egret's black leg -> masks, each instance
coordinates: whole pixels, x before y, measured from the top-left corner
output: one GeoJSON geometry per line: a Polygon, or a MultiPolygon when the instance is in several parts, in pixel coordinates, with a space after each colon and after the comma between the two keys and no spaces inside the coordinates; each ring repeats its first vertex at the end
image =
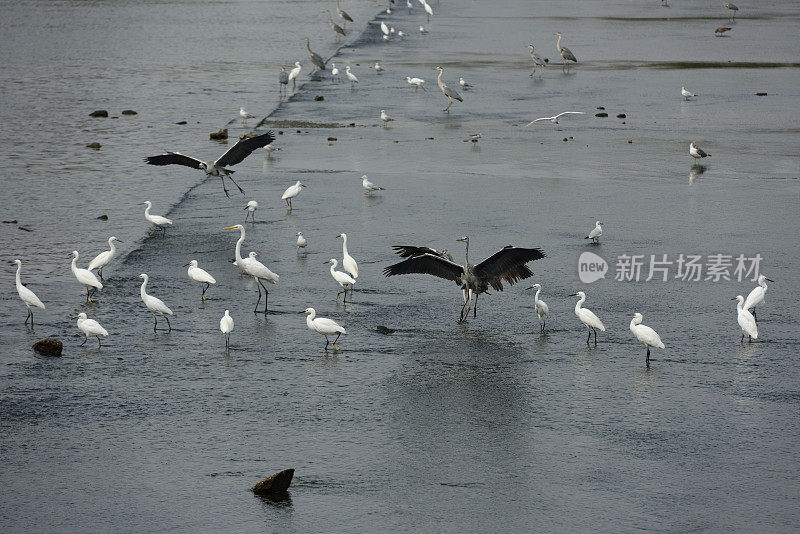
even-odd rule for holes
{"type": "Polygon", "coordinates": [[[473,308],[473,317],[476,318],[477,314],[477,306],[478,294],[476,294],[475,299],[475,304],[473,308]]]}
{"type": "Polygon", "coordinates": [[[646,361],[646,365],[649,366],[650,362],[650,351],[649,346],[647,346],[646,361]]]}
{"type": "Polygon", "coordinates": [[[261,296],[261,289],[260,284],[257,284],[257,288],[259,293],[258,298],[254,311],[254,313],[257,313],[258,311],[258,306],[260,302],[261,296]]]}
{"type": "Polygon", "coordinates": [[[203,289],[201,299],[202,300],[204,301],[206,298],[205,294],[208,288],[210,288],[210,283],[206,282],[206,284],[204,288],[203,289]]]}
{"type": "Polygon", "coordinates": [[[229,349],[229,334],[226,334],[226,350],[229,349]]]}
{"type": "Polygon", "coordinates": [[[156,332],[157,328],[157,317],[155,313],[153,314],[154,316],[154,332],[156,332]]]}
{"type": "Polygon", "coordinates": [[[28,320],[28,319],[32,317],[32,312],[29,307],[28,310],[28,312],[26,316],[26,320],[25,320],[24,324],[27,324],[28,320]]]}
{"type": "Polygon", "coordinates": [[[101,341],[99,336],[96,336],[98,341],[98,348],[102,347],[101,346],[101,341]]]}
{"type": "Polygon", "coordinates": [[[753,311],[754,320],[757,322],[757,318],[756,309],[754,306],[753,311]]]}
{"type": "Polygon", "coordinates": [[[259,278],[258,283],[264,288],[265,294],[265,305],[264,314],[267,314],[268,310],[268,290],[266,286],[265,287],[259,278]]]}
{"type": "Polygon", "coordinates": [[[325,350],[327,350],[329,345],[329,341],[327,337],[327,335],[325,335],[326,341],[325,350]]]}
{"type": "Polygon", "coordinates": [[[587,342],[586,340],[588,346],[589,345],[591,336],[591,328],[587,327],[588,331],[587,342]]]}
{"type": "Polygon", "coordinates": [[[334,349],[338,350],[337,342],[341,334],[342,333],[337,333],[337,337],[336,338],[333,342],[334,349]]]}
{"type": "Polygon", "coordinates": [[[743,333],[740,340],[740,343],[743,343],[744,335],[744,333],[743,333]]]}
{"type": "Polygon", "coordinates": [[[90,297],[90,293],[88,285],[87,287],[87,293],[86,302],[90,302],[91,301],[90,297]]]}
{"type": "Polygon", "coordinates": [[[752,338],[748,333],[748,343],[751,343],[752,342],[752,338]]]}
{"type": "Polygon", "coordinates": [[[102,273],[102,267],[98,270],[98,274],[100,277],[102,282],[104,282],[105,281],[102,273]]]}
{"type": "Polygon", "coordinates": [[[83,342],[78,346],[83,346],[86,342],[87,338],[88,340],[88,335],[86,338],[85,336],[84,342],[83,342]]]}
{"type": "Polygon", "coordinates": [[[596,328],[595,330],[593,326],[592,330],[594,331],[594,344],[597,345],[596,328]]]}
{"type": "Polygon", "coordinates": [[[164,314],[163,318],[167,321],[169,329],[168,331],[171,332],[171,325],[169,320],[167,316],[165,315],[164,314]]]}

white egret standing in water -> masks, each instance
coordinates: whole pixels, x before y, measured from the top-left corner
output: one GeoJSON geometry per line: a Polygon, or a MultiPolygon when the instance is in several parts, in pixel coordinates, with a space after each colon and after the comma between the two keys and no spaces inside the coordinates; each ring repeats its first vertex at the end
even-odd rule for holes
{"type": "Polygon", "coordinates": [[[234,326],[234,322],[227,309],[226,308],[224,316],[220,319],[220,329],[225,337],[226,350],[229,349],[229,342],[230,334],[234,326]]]}
{"type": "Polygon", "coordinates": [[[151,231],[149,235],[153,235],[156,231],[161,230],[165,236],[165,225],[172,225],[173,221],[165,217],[157,215],[151,215],[150,212],[152,205],[151,201],[147,200],[143,204],[147,206],[144,213],[146,220],[155,226],[156,228],[151,231]]]}
{"type": "Polygon", "coordinates": [[[202,292],[201,299],[202,301],[206,300],[206,292],[211,284],[216,284],[216,280],[208,272],[201,268],[199,268],[197,260],[192,260],[184,266],[189,266],[187,273],[189,278],[204,285],[202,292]]]}
{"type": "Polygon", "coordinates": [[[586,326],[589,331],[587,339],[587,346],[594,331],[595,345],[597,344],[596,330],[598,329],[603,332],[605,332],[605,327],[598,317],[590,310],[586,308],[581,308],[586,299],[586,295],[583,291],[579,291],[576,293],[569,296],[578,296],[579,298],[575,306],[575,313],[579,320],[586,326]]]}
{"type": "Polygon", "coordinates": [[[259,292],[258,300],[254,309],[254,313],[258,313],[258,307],[261,297],[261,289],[263,288],[265,292],[265,303],[264,314],[268,313],[268,288],[261,282],[264,280],[274,285],[279,281],[279,275],[273,272],[262,263],[255,258],[259,255],[255,252],[251,251],[246,259],[241,256],[241,246],[245,238],[245,230],[243,225],[233,225],[235,226],[223,228],[223,230],[233,230],[238,229],[240,232],[240,237],[237,242],[235,252],[236,260],[235,264],[245,273],[253,277],[259,292]]]}
{"type": "Polygon", "coordinates": [[[650,347],[665,348],[665,347],[658,334],[650,327],[641,324],[643,318],[642,314],[638,312],[634,314],[630,324],[630,329],[636,338],[645,345],[647,350],[646,357],[646,365],[649,365],[650,361],[650,347]]]}
{"type": "Polygon", "coordinates": [[[79,346],[84,346],[90,335],[96,337],[98,341],[98,349],[101,345],[100,336],[108,336],[108,332],[94,319],[88,319],[86,313],[80,312],[77,317],[77,326],[80,331],[84,333],[85,337],[84,341],[79,346]]]}
{"type": "Polygon", "coordinates": [[[13,261],[17,264],[16,278],[15,281],[17,291],[21,300],[25,303],[28,310],[28,314],[24,323],[26,325],[29,317],[31,321],[31,326],[33,326],[33,313],[30,306],[34,306],[45,310],[45,306],[39,298],[35,295],[33,291],[24,286],[21,282],[20,274],[21,268],[21,260],[17,259],[13,261]]]}
{"type": "Polygon", "coordinates": [[[744,302],[743,309],[750,311],[752,308],[752,314],[757,321],[757,317],[755,307],[764,302],[765,295],[768,288],[766,281],[774,283],[774,281],[761,274],[758,278],[758,283],[759,285],[750,292],[744,302]]]}
{"type": "Polygon", "coordinates": [[[340,294],[344,293],[343,301],[346,301],[348,289],[352,291],[353,286],[357,281],[344,272],[335,270],[338,264],[337,259],[332,259],[327,262],[331,264],[330,271],[331,275],[334,279],[343,289],[343,291],[337,293],[336,297],[337,301],[340,294]]]}
{"type": "Polygon", "coordinates": [[[744,335],[748,334],[748,342],[758,338],[758,331],[755,318],[752,313],[743,307],[744,301],[744,296],[739,295],[732,299],[737,301],[737,321],[743,333],[742,336],[741,341],[743,341],[744,335]]]}
{"type": "Polygon", "coordinates": [[[334,349],[338,350],[339,348],[336,343],[338,340],[341,334],[346,334],[346,330],[332,319],[316,317],[316,312],[314,308],[307,308],[302,313],[308,314],[306,318],[307,326],[309,329],[325,336],[326,340],[325,350],[330,343],[328,337],[330,335],[336,334],[336,337],[333,342],[334,349]]]}
{"type": "Polygon", "coordinates": [[[116,248],[113,241],[120,241],[115,236],[111,236],[108,240],[108,244],[111,250],[102,252],[95,257],[86,268],[91,271],[97,269],[101,280],[104,281],[102,272],[104,267],[114,258],[116,252],[116,248]]]}
{"type": "Polygon", "coordinates": [[[79,257],[78,251],[72,251],[73,257],[71,264],[71,269],[74,276],[87,290],[87,302],[91,302],[93,301],[91,297],[96,291],[102,289],[103,285],[94,273],[86,269],[80,268],[77,267],[76,263],[79,257]],[[90,292],[89,288],[93,288],[90,292]]]}
{"type": "Polygon", "coordinates": [[[539,297],[542,289],[541,285],[537,283],[530,287],[526,288],[526,290],[535,289],[536,291],[534,297],[534,307],[538,317],[540,324],[540,331],[544,332],[545,329],[546,317],[549,313],[549,309],[547,304],[542,300],[539,297]]]}
{"type": "Polygon", "coordinates": [[[167,315],[173,315],[172,310],[160,299],[154,296],[147,294],[146,287],[149,278],[147,274],[143,273],[138,276],[143,279],[143,280],[140,290],[141,299],[152,314],[154,318],[154,332],[156,332],[157,326],[157,315],[161,315],[168,323],[169,330],[171,333],[171,325],[167,315]]]}
{"type": "Polygon", "coordinates": [[[359,278],[358,277],[358,267],[357,263],[353,257],[349,255],[347,247],[347,236],[344,232],[336,236],[343,239],[343,243],[342,247],[343,251],[343,256],[342,265],[343,269],[355,279],[359,278]]]}
{"type": "Polygon", "coordinates": [[[249,219],[247,218],[252,217],[252,222],[254,222],[254,216],[255,212],[258,207],[258,202],[254,200],[250,200],[244,208],[247,212],[245,222],[249,219]]]}
{"type": "Polygon", "coordinates": [[[292,210],[292,199],[298,196],[302,190],[302,187],[307,187],[298,180],[295,184],[287,188],[283,194],[281,198],[286,201],[287,206],[287,210],[292,210]]]}

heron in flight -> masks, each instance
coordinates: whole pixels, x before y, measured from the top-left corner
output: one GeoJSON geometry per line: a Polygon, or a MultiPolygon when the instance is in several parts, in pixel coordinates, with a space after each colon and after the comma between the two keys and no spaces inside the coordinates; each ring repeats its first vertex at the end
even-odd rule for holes
{"type": "Polygon", "coordinates": [[[463,100],[461,96],[456,90],[451,88],[446,84],[442,80],[443,72],[443,68],[439,66],[432,68],[439,72],[437,80],[437,84],[442,92],[448,99],[448,105],[443,111],[449,112],[450,106],[452,105],[453,99],[463,102],[463,100]]]}
{"type": "Polygon", "coordinates": [[[573,114],[585,114],[585,112],[580,112],[566,111],[568,112],[563,112],[554,116],[548,117],[544,117],[538,118],[532,121],[525,125],[527,127],[537,122],[544,121],[549,121],[556,125],[559,124],[559,119],[563,116],[573,114]]]}
{"type": "Polygon", "coordinates": [[[503,281],[511,285],[522,279],[528,278],[534,274],[525,264],[545,257],[545,253],[540,248],[519,248],[509,245],[476,265],[470,264],[468,254],[469,250],[469,238],[465,236],[456,241],[465,243],[465,265],[459,265],[433,250],[422,247],[394,246],[395,251],[402,256],[410,256],[408,259],[385,268],[384,273],[386,277],[404,274],[430,274],[444,279],[451,280],[461,287],[464,302],[458,323],[465,322],[471,309],[473,310],[473,317],[477,317],[477,301],[479,294],[488,292],[490,286],[497,291],[503,291],[503,281]],[[475,295],[475,305],[473,309],[472,300],[475,295]]]}
{"type": "Polygon", "coordinates": [[[568,61],[577,62],[575,55],[567,48],[561,46],[562,35],[560,32],[556,32],[554,35],[558,36],[557,45],[557,49],[563,60],[562,65],[562,71],[566,65],[567,69],[569,69],[569,65],[568,61]]]}
{"type": "Polygon", "coordinates": [[[306,40],[308,54],[311,61],[315,68],[314,69],[311,74],[315,73],[319,70],[326,70],[325,62],[322,57],[314,52],[310,48],[310,41],[308,37],[304,37],[300,40],[306,40]]]}
{"type": "Polygon", "coordinates": [[[243,194],[244,190],[232,179],[233,170],[225,168],[240,163],[254,151],[258,148],[262,148],[274,141],[275,137],[272,131],[268,131],[267,133],[253,137],[246,137],[240,140],[215,161],[208,163],[193,157],[174,152],[144,158],[147,164],[162,166],[176,164],[202,170],[208,175],[221,177],[224,193],[229,197],[229,193],[225,185],[225,177],[229,178],[243,194]]]}

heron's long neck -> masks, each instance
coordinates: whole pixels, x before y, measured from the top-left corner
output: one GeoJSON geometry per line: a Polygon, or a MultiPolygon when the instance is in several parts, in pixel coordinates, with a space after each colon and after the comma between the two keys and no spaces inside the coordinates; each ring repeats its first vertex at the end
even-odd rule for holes
{"type": "Polygon", "coordinates": [[[114,240],[109,240],[108,243],[110,247],[110,251],[112,255],[115,253],[115,247],[114,240]]]}
{"type": "Polygon", "coordinates": [[[558,35],[557,45],[557,49],[558,49],[560,53],[561,50],[561,44],[560,44],[562,39],[562,35],[558,35]]]}
{"type": "Polygon", "coordinates": [[[77,257],[73,255],[73,258],[71,264],[71,269],[73,273],[76,272],[77,268],[76,263],[78,258],[77,257]]]}
{"type": "Polygon", "coordinates": [[[575,311],[576,313],[581,309],[582,305],[585,301],[586,297],[584,296],[582,296],[577,302],[575,306],[575,311]]]}
{"type": "Polygon", "coordinates": [[[335,268],[337,264],[336,262],[335,262],[331,264],[330,271],[333,276],[335,273],[335,268]]]}
{"type": "Polygon", "coordinates": [[[541,291],[541,287],[540,289],[537,289],[537,290],[534,297],[535,304],[538,304],[539,302],[539,296],[541,291]]]}
{"type": "Polygon", "coordinates": [[[145,210],[145,216],[148,217],[150,216],[150,213],[151,207],[152,206],[148,205],[145,210]]]}
{"type": "Polygon", "coordinates": [[[348,255],[347,244],[347,238],[345,235],[343,238],[343,255],[346,256],[348,255]]]}
{"type": "Polygon", "coordinates": [[[146,286],[148,282],[148,278],[144,278],[140,290],[140,294],[143,300],[147,295],[146,290],[146,286]]]}
{"type": "Polygon", "coordinates": [[[468,267],[469,265],[469,261],[468,257],[469,251],[469,242],[468,240],[464,243],[466,244],[465,255],[465,262],[468,267]]]}
{"type": "Polygon", "coordinates": [[[442,79],[443,74],[443,70],[440,70],[438,76],[437,82],[440,87],[441,88],[443,84],[442,79]]]}
{"type": "Polygon", "coordinates": [[[21,264],[19,264],[16,271],[16,286],[19,287],[21,286],[21,277],[20,279],[21,264]]]}
{"type": "Polygon", "coordinates": [[[307,49],[309,53],[311,53],[310,44],[310,40],[307,39],[306,41],[307,43],[307,49]]]}
{"type": "Polygon", "coordinates": [[[235,257],[238,265],[243,259],[241,253],[241,246],[245,238],[245,231],[242,229],[240,232],[240,237],[236,244],[235,253],[235,257]]]}

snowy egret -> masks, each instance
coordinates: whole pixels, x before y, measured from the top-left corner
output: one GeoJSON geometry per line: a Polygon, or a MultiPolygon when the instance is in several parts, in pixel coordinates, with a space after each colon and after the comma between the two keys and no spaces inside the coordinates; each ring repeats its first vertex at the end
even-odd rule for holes
{"type": "Polygon", "coordinates": [[[335,63],[332,63],[331,78],[333,82],[337,82],[338,84],[338,79],[340,71],[339,71],[338,67],[336,67],[335,63]]]}
{"type": "Polygon", "coordinates": [[[374,66],[373,67],[377,74],[379,74],[383,72],[384,70],[383,66],[381,66],[379,62],[376,62],[374,66]]]}
{"type": "Polygon", "coordinates": [[[596,221],[596,225],[584,239],[591,239],[592,243],[599,244],[599,239],[603,233],[603,228],[602,230],[603,223],[599,221],[596,221]]]}
{"type": "Polygon", "coordinates": [[[503,248],[477,265],[469,264],[469,238],[465,236],[456,241],[465,243],[465,265],[459,265],[449,259],[449,255],[444,251],[440,253],[427,247],[393,246],[394,250],[402,257],[412,256],[409,259],[387,267],[383,270],[385,277],[415,273],[432,275],[455,282],[461,289],[464,302],[458,323],[464,323],[472,306],[472,298],[475,294],[475,308],[472,316],[476,317],[477,300],[480,293],[487,293],[490,286],[497,291],[503,291],[503,281],[511,285],[522,279],[530,278],[533,274],[525,263],[546,257],[544,252],[537,248],[518,248],[510,245],[503,248]]]}
{"type": "Polygon", "coordinates": [[[528,47],[530,51],[529,53],[533,64],[533,69],[529,77],[533,77],[535,73],[537,68],[543,69],[546,65],[545,61],[537,54],[536,55],[534,51],[535,49],[533,44],[529,44],[528,47]]]}
{"type": "Polygon", "coordinates": [[[296,80],[302,70],[302,66],[299,61],[295,63],[295,68],[291,69],[288,76],[288,80],[293,82],[293,91],[296,87],[296,80]]]}
{"type": "Polygon", "coordinates": [[[424,86],[425,80],[417,77],[413,77],[407,76],[406,79],[409,84],[415,86],[415,91],[419,89],[420,87],[424,90],[427,91],[426,90],[424,86]]]}
{"type": "Polygon", "coordinates": [[[581,112],[567,111],[568,112],[563,112],[551,117],[544,117],[538,118],[532,121],[525,125],[526,127],[531,125],[537,122],[544,121],[549,121],[555,124],[559,124],[559,120],[562,116],[574,114],[585,114],[585,112],[581,112]]]}
{"type": "Polygon", "coordinates": [[[283,194],[281,198],[286,201],[287,205],[287,210],[292,210],[292,199],[298,196],[302,190],[302,187],[307,187],[298,180],[295,184],[287,188],[283,194]]]}
{"type": "Polygon", "coordinates": [[[391,117],[386,114],[385,110],[382,109],[381,112],[380,117],[383,123],[383,127],[386,128],[389,121],[394,121],[394,118],[391,117]]]}
{"type": "Polygon", "coordinates": [[[742,336],[741,341],[743,341],[744,335],[748,334],[748,342],[758,338],[758,331],[755,318],[750,311],[743,307],[744,297],[740,295],[732,299],[737,301],[737,321],[743,333],[742,336]]]}
{"type": "Polygon", "coordinates": [[[737,6],[729,2],[725,1],[722,4],[724,8],[728,9],[730,13],[731,19],[731,20],[735,20],[735,17],[736,13],[739,9],[737,6]]]}
{"type": "Polygon", "coordinates": [[[184,266],[189,266],[187,273],[189,278],[204,285],[201,296],[201,301],[206,301],[206,292],[211,284],[216,284],[216,280],[208,272],[201,268],[199,268],[197,260],[192,260],[184,266]]]}
{"type": "Polygon", "coordinates": [[[248,118],[256,118],[251,114],[250,114],[242,107],[240,107],[239,114],[240,117],[242,118],[243,126],[246,126],[246,122],[248,118]]]}
{"type": "Polygon", "coordinates": [[[249,219],[247,218],[252,217],[252,222],[255,222],[254,218],[254,214],[258,206],[258,202],[254,200],[250,200],[247,204],[243,209],[247,211],[246,216],[245,223],[249,219]]]}
{"type": "Polygon", "coordinates": [[[98,348],[102,347],[101,346],[100,336],[108,336],[107,330],[103,327],[94,319],[88,319],[86,313],[80,312],[77,317],[77,326],[80,331],[84,333],[85,337],[84,341],[79,346],[84,346],[90,335],[96,337],[98,341],[98,348]]]}
{"type": "Polygon", "coordinates": [[[450,106],[452,105],[453,99],[463,102],[463,99],[459,93],[455,90],[451,88],[445,83],[442,80],[443,72],[443,68],[439,66],[432,68],[439,72],[437,80],[437,83],[441,91],[448,99],[448,105],[443,111],[449,112],[450,106]]]}
{"type": "Polygon", "coordinates": [[[260,303],[262,286],[265,292],[265,303],[264,314],[268,312],[268,288],[262,284],[262,279],[274,285],[279,281],[279,276],[267,268],[264,264],[257,260],[258,253],[251,251],[246,259],[241,256],[241,246],[246,236],[244,226],[242,225],[234,225],[234,226],[223,228],[223,230],[240,230],[240,237],[237,242],[235,252],[236,260],[235,264],[245,273],[252,276],[257,285],[259,293],[258,299],[253,313],[258,313],[258,304],[260,303]]]}
{"type": "Polygon", "coordinates": [[[330,342],[328,338],[329,335],[337,334],[333,342],[334,349],[338,350],[339,348],[337,344],[336,344],[341,334],[346,334],[346,330],[332,319],[324,318],[320,317],[316,319],[316,312],[314,308],[306,308],[302,313],[308,314],[306,318],[307,326],[310,330],[324,335],[326,339],[325,349],[327,349],[330,342]]]}
{"type": "Polygon", "coordinates": [[[344,21],[344,25],[346,29],[346,22],[348,21],[353,22],[353,20],[349,14],[341,9],[339,6],[339,0],[337,0],[337,8],[336,8],[338,16],[344,21]]]}
{"type": "Polygon", "coordinates": [[[140,290],[141,299],[144,303],[149,311],[153,314],[154,320],[154,332],[156,332],[157,326],[157,316],[160,315],[167,321],[170,333],[171,331],[171,325],[167,315],[173,315],[172,311],[163,301],[156,297],[146,293],[146,286],[149,279],[147,274],[143,273],[137,276],[143,280],[140,290]]]}
{"type": "Polygon", "coordinates": [[[323,58],[319,55],[314,52],[310,49],[310,41],[308,37],[304,37],[300,40],[305,40],[307,44],[307,49],[309,57],[311,61],[314,66],[314,70],[310,73],[313,74],[320,70],[325,70],[325,62],[323,58]]]}
{"type": "Polygon", "coordinates": [[[431,6],[425,1],[423,1],[422,4],[427,16],[427,22],[430,23],[430,18],[434,13],[431,6]]]}
{"type": "Polygon", "coordinates": [[[72,251],[73,258],[71,264],[71,269],[74,276],[87,290],[87,302],[93,302],[91,296],[98,290],[102,289],[103,285],[94,273],[93,273],[87,269],[79,268],[77,267],[76,263],[79,257],[78,251],[72,251]],[[93,288],[90,293],[90,288],[93,288]]]}
{"type": "Polygon", "coordinates": [[[549,309],[547,304],[542,300],[540,300],[539,296],[543,287],[537,283],[530,287],[525,290],[535,289],[536,291],[534,297],[534,305],[540,324],[542,333],[545,329],[546,317],[549,313],[549,309]]]}
{"type": "Polygon", "coordinates": [[[24,286],[21,282],[20,274],[21,268],[21,260],[17,259],[13,261],[17,264],[15,284],[16,282],[16,288],[20,298],[26,305],[28,312],[24,323],[26,325],[29,317],[31,321],[31,326],[33,326],[33,313],[30,306],[35,306],[45,310],[45,306],[41,301],[34,293],[33,291],[24,286]]]}
{"type": "Polygon", "coordinates": [[[459,83],[463,90],[465,90],[465,91],[472,87],[472,85],[465,81],[463,77],[460,77],[459,79],[459,83]]]}
{"type": "Polygon", "coordinates": [[[220,320],[220,329],[225,337],[226,350],[229,349],[229,343],[230,333],[234,327],[234,322],[227,309],[226,308],[224,316],[220,320]]]}
{"type": "Polygon", "coordinates": [[[569,69],[569,65],[568,61],[577,62],[575,55],[567,48],[561,46],[562,35],[559,31],[554,34],[558,37],[557,44],[557,49],[563,60],[562,65],[562,71],[566,65],[567,69],[569,69]]]}
{"type": "Polygon", "coordinates": [[[323,263],[331,263],[330,271],[331,275],[334,279],[343,289],[343,291],[337,293],[336,297],[337,301],[340,294],[344,293],[343,301],[346,301],[347,293],[348,289],[352,291],[352,287],[357,281],[344,272],[335,270],[338,264],[335,258],[323,263]]]}
{"type": "Polygon", "coordinates": [[[368,179],[367,175],[363,175],[360,179],[362,180],[362,186],[365,190],[365,195],[369,195],[373,191],[384,190],[384,188],[375,185],[368,179]]]}
{"type": "Polygon", "coordinates": [[[153,235],[156,231],[161,230],[165,236],[165,225],[172,225],[173,221],[165,217],[157,215],[151,215],[150,212],[152,205],[151,201],[147,200],[142,204],[147,206],[144,213],[146,220],[152,224],[156,227],[151,231],[149,235],[153,235]]]}
{"type": "Polygon", "coordinates": [[[102,282],[103,280],[104,282],[102,273],[103,269],[114,257],[116,252],[116,248],[114,244],[114,241],[122,242],[114,236],[111,236],[108,240],[108,244],[111,250],[102,252],[95,257],[86,268],[91,271],[97,269],[102,282]]]}
{"type": "Polygon", "coordinates": [[[700,159],[711,156],[711,154],[705,153],[702,149],[698,148],[696,142],[692,141],[690,144],[689,152],[691,156],[696,159],[700,159]]]}
{"type": "Polygon", "coordinates": [[[642,314],[637,312],[638,313],[633,314],[630,324],[630,329],[636,338],[645,345],[647,350],[646,357],[646,365],[649,365],[650,361],[650,346],[664,349],[665,347],[658,334],[650,327],[641,324],[643,318],[642,314]]]}
{"type": "Polygon", "coordinates": [[[355,87],[355,84],[359,83],[358,79],[355,75],[350,72],[351,67],[347,64],[345,71],[346,76],[351,82],[351,87],[355,87]]]}
{"type": "Polygon", "coordinates": [[[774,283],[775,282],[764,275],[759,275],[758,280],[759,285],[750,292],[745,300],[743,308],[749,311],[752,309],[752,314],[757,321],[757,316],[755,307],[764,302],[765,294],[768,288],[766,281],[774,283]]]}
{"type": "Polygon", "coordinates": [[[605,333],[605,328],[603,324],[597,316],[593,312],[586,308],[581,308],[586,299],[586,295],[583,291],[579,291],[576,293],[569,296],[578,296],[579,298],[575,306],[575,313],[579,320],[586,326],[589,331],[589,334],[587,338],[587,345],[594,331],[595,345],[597,345],[596,328],[605,333]]]}
{"type": "Polygon", "coordinates": [[[684,98],[685,101],[688,101],[689,99],[698,95],[691,92],[687,90],[682,85],[681,93],[684,98]]]}
{"type": "Polygon", "coordinates": [[[279,95],[283,95],[288,85],[288,73],[285,67],[281,65],[281,70],[279,74],[279,95]]]}
{"type": "Polygon", "coordinates": [[[297,235],[297,239],[296,243],[297,247],[297,252],[299,253],[302,248],[305,253],[306,251],[307,244],[307,240],[304,236],[302,232],[297,232],[296,237],[297,235]]]}
{"type": "Polygon", "coordinates": [[[336,236],[343,239],[343,256],[342,265],[343,269],[355,279],[359,278],[358,277],[358,267],[356,262],[354,258],[349,255],[347,248],[347,236],[344,232],[336,236]]]}

